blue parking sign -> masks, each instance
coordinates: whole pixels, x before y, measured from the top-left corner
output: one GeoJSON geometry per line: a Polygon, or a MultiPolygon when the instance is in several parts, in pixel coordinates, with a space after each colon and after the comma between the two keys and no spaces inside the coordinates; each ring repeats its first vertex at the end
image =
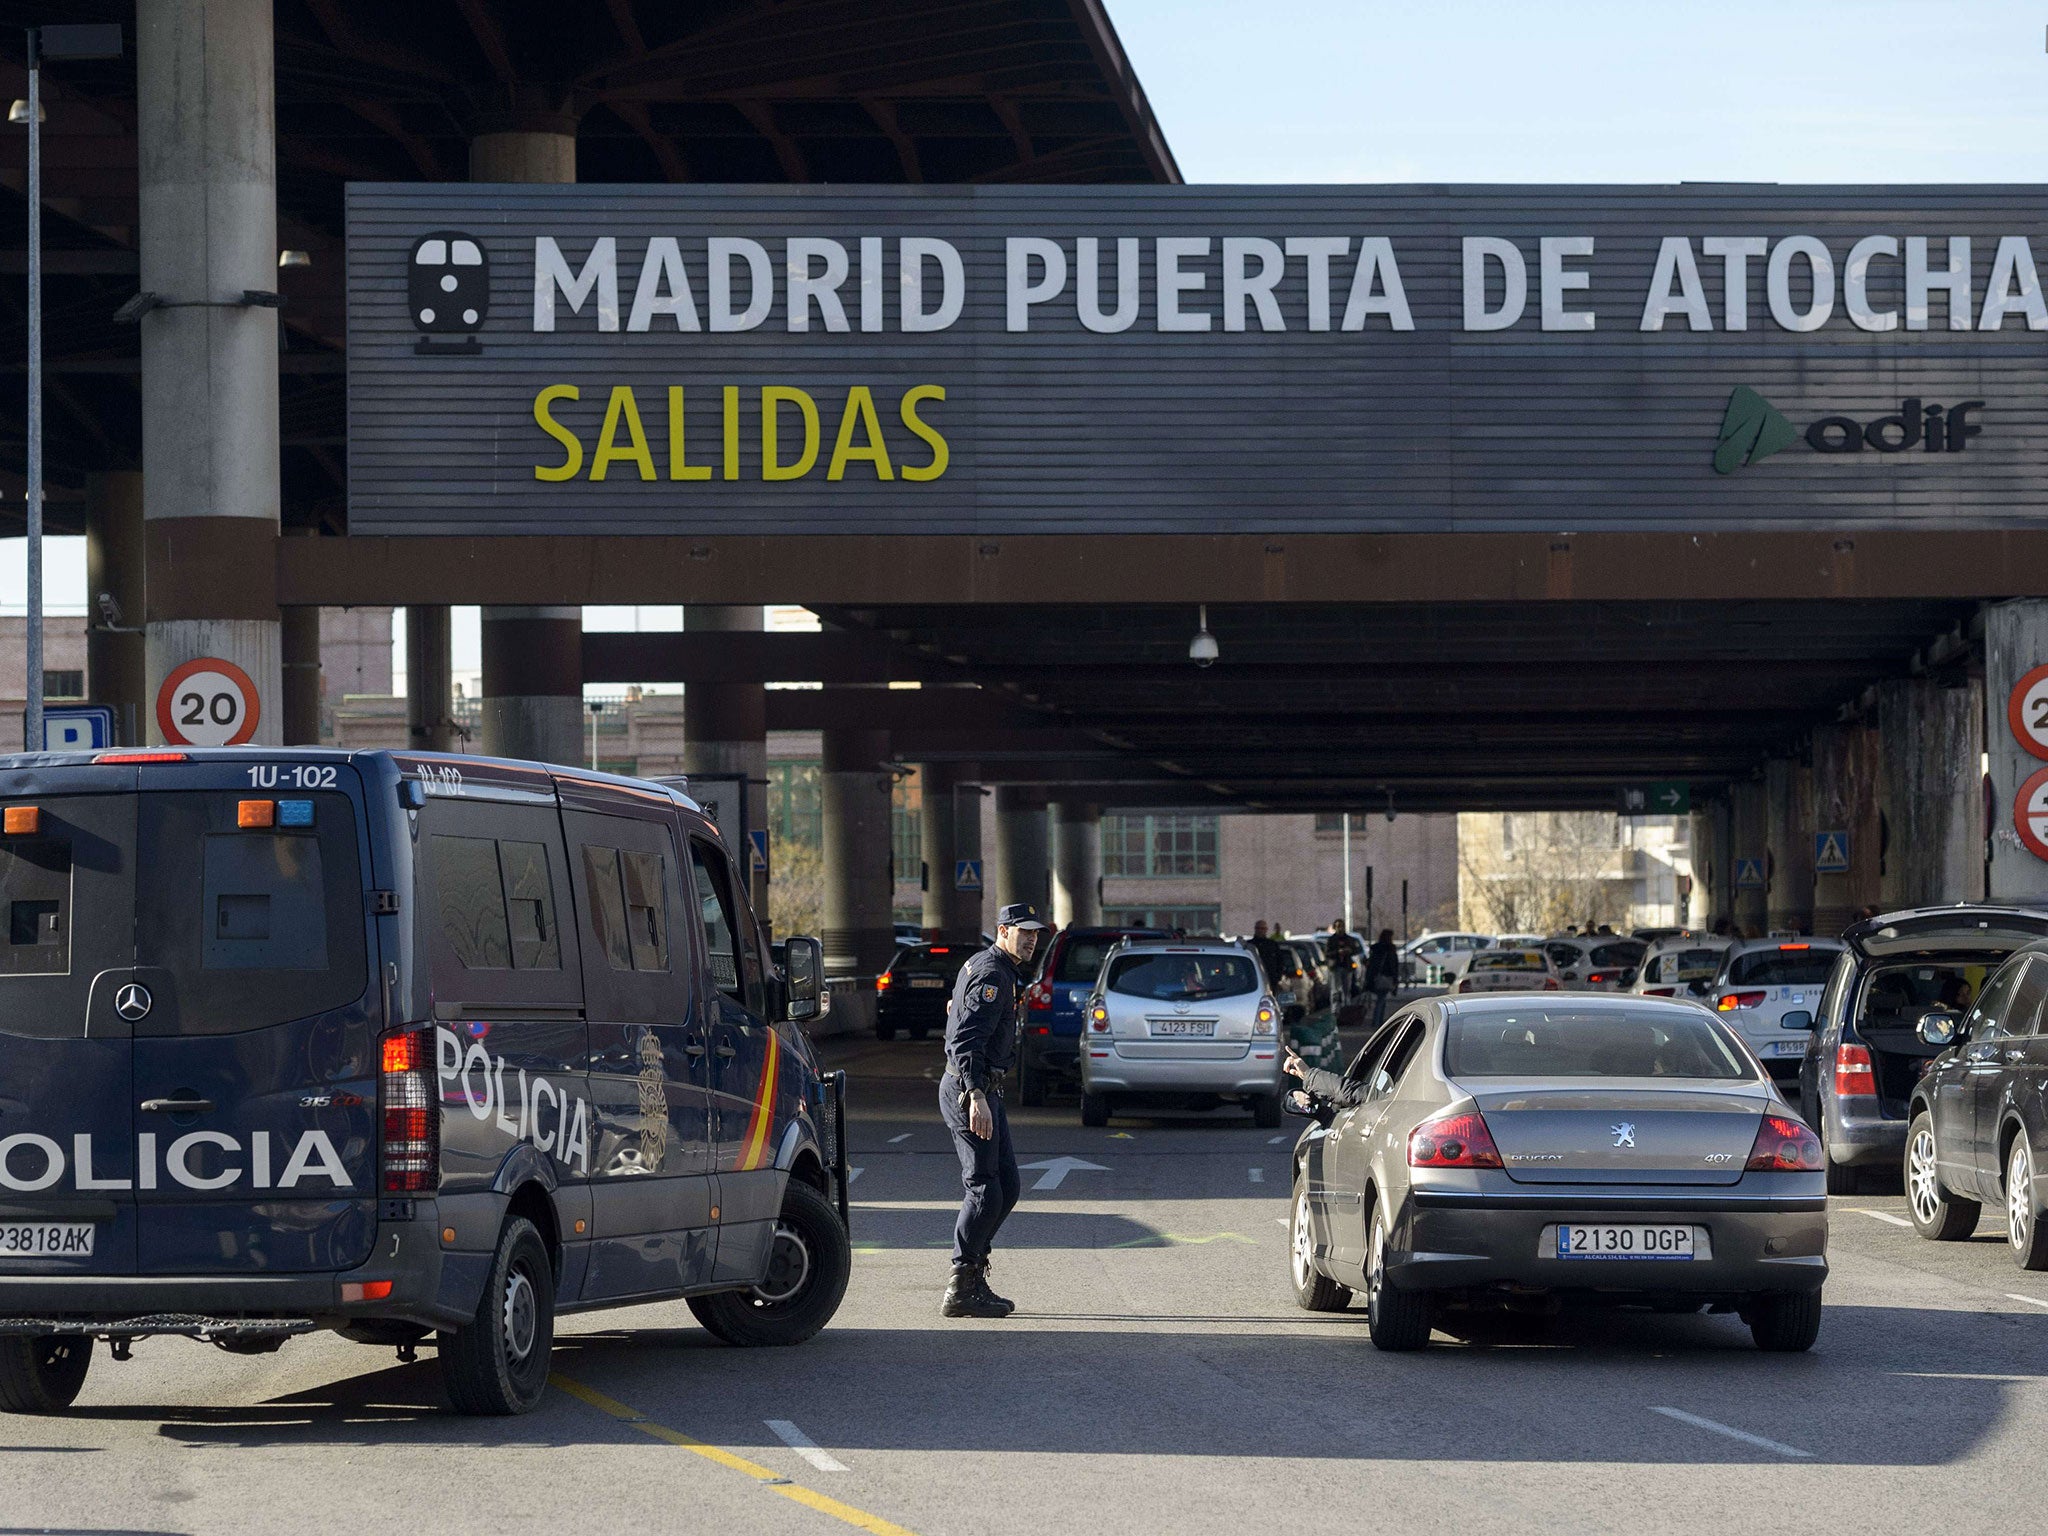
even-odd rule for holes
{"type": "Polygon", "coordinates": [[[110,706],[81,705],[46,707],[44,713],[44,739],[42,750],[55,752],[104,750],[113,744],[113,712],[110,706]]]}

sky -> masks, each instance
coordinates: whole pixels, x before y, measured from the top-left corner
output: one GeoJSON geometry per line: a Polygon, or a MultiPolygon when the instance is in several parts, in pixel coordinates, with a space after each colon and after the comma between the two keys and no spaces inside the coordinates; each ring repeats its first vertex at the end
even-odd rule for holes
{"type": "MultiPolygon", "coordinates": [[[[1997,0],[1712,0],[1542,0],[1440,0],[1391,4],[1371,0],[1107,0],[1112,18],[1188,182],[2036,182],[2048,180],[2048,7],[1997,0]]],[[[52,612],[83,612],[83,540],[49,540],[45,593],[52,612]]],[[[21,613],[26,594],[22,540],[0,541],[0,612],[21,613]]],[[[669,627],[668,613],[590,615],[608,627],[669,627]]],[[[474,617],[457,623],[457,670],[476,667],[474,617]]]]}

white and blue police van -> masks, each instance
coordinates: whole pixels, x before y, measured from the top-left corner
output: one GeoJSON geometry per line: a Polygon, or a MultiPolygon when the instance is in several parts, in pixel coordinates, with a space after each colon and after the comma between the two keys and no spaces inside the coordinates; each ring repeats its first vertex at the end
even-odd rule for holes
{"type": "Polygon", "coordinates": [[[825,1007],[819,945],[792,938],[777,972],[726,846],[699,807],[675,787],[527,762],[422,754],[231,748],[0,756],[0,1409],[57,1413],[75,1400],[99,1341],[124,1360],[138,1339],[178,1334],[253,1354],[315,1329],[412,1354],[431,1339],[455,1408],[480,1415],[530,1411],[545,1391],[556,1314],[682,1297],[713,1335],[737,1345],[800,1343],[830,1321],[849,1280],[842,1074],[823,1074],[800,1025],[825,1007]]]}

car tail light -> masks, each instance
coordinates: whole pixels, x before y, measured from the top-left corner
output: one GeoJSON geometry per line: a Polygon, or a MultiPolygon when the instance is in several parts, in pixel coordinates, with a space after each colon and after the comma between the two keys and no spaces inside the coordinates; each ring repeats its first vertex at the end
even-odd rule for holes
{"type": "Polygon", "coordinates": [[[438,1109],[433,1095],[432,1029],[422,1027],[384,1037],[382,1044],[382,1147],[383,1189],[389,1194],[431,1193],[438,1184],[438,1109]]]}
{"type": "Polygon", "coordinates": [[[1089,1012],[1090,1028],[1096,1032],[1106,1032],[1110,1029],[1109,1016],[1106,1007],[1103,1003],[1097,1002],[1091,1005],[1089,1012]]]}
{"type": "Polygon", "coordinates": [[[1777,948],[1782,952],[1792,952],[1809,951],[1812,946],[1808,943],[1781,943],[1777,948]]]}
{"type": "Polygon", "coordinates": [[[109,752],[97,754],[93,759],[94,764],[128,764],[179,763],[189,761],[188,754],[174,751],[135,751],[131,752],[109,752]]]}
{"type": "Polygon", "coordinates": [[[1054,1001],[1052,984],[1049,980],[1041,979],[1027,988],[1025,995],[1027,1006],[1032,1011],[1047,1011],[1051,1009],[1054,1001]]]}
{"type": "Polygon", "coordinates": [[[1817,1137],[1803,1122],[1783,1116],[1765,1114],[1745,1167],[1746,1171],[1815,1172],[1823,1167],[1821,1145],[1817,1137]]]}
{"type": "Polygon", "coordinates": [[[929,947],[927,953],[934,955],[946,955],[952,952],[950,946],[935,946],[929,947]]]}
{"type": "Polygon", "coordinates": [[[1604,984],[1618,979],[1617,973],[1596,971],[1588,973],[1586,980],[1589,985],[1604,984]]]}
{"type": "Polygon", "coordinates": [[[1767,995],[1766,990],[1754,990],[1725,993],[1716,1002],[1716,1010],[1724,1012],[1759,1007],[1765,1002],[1767,995]]]}
{"type": "Polygon", "coordinates": [[[1868,1048],[1860,1044],[1843,1043],[1838,1045],[1834,1065],[1834,1088],[1837,1096],[1875,1096],[1877,1092],[1873,1058],[1868,1048]]]}
{"type": "Polygon", "coordinates": [[[1277,1011],[1275,1001],[1269,997],[1261,999],[1256,1015],[1253,1034],[1260,1037],[1274,1036],[1277,1031],[1277,1011]]]}
{"type": "Polygon", "coordinates": [[[1482,1115],[1477,1110],[1465,1113],[1443,1116],[1422,1123],[1411,1132],[1408,1141],[1408,1162],[1411,1167],[1429,1168],[1498,1169],[1504,1165],[1482,1115]]]}
{"type": "Polygon", "coordinates": [[[390,1280],[363,1282],[344,1282],[341,1287],[341,1299],[343,1303],[385,1300],[389,1298],[394,1288],[394,1282],[390,1280]]]}
{"type": "Polygon", "coordinates": [[[878,994],[887,992],[894,982],[891,973],[886,971],[876,976],[875,987],[878,994]]]}
{"type": "Polygon", "coordinates": [[[1554,978],[1546,978],[1543,984],[1543,990],[1560,990],[1560,984],[1558,980],[1554,978]]]}

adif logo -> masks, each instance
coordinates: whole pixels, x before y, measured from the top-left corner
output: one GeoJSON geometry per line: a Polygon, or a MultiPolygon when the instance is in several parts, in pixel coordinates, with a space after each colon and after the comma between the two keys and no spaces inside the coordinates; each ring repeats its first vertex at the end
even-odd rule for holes
{"type": "Polygon", "coordinates": [[[273,1174],[276,1148],[270,1132],[252,1132],[245,1141],[222,1131],[199,1130],[176,1137],[160,1152],[156,1133],[140,1133],[136,1138],[136,1178],[96,1176],[93,1137],[84,1133],[74,1135],[69,1152],[54,1138],[33,1133],[17,1133],[0,1139],[0,1189],[33,1194],[54,1188],[70,1173],[74,1189],[82,1191],[157,1190],[161,1181],[196,1191],[220,1191],[247,1179],[254,1188],[288,1190],[316,1179],[343,1191],[355,1186],[330,1136],[315,1128],[300,1134],[281,1170],[273,1174]],[[220,1166],[214,1173],[203,1173],[193,1166],[194,1154],[209,1146],[220,1152],[220,1166]]]}
{"type": "Polygon", "coordinates": [[[1901,400],[1898,411],[1864,423],[1846,415],[1830,415],[1813,422],[1803,433],[1765,398],[1748,386],[1739,386],[1729,395],[1712,463],[1717,474],[1729,474],[1794,445],[1802,436],[1813,452],[1834,455],[1871,451],[1893,455],[1917,448],[1924,453],[1963,453],[1970,439],[1981,434],[1982,428],[1969,417],[1987,403],[1980,399],[1963,401],[1949,408],[1911,396],[1901,400]]]}

